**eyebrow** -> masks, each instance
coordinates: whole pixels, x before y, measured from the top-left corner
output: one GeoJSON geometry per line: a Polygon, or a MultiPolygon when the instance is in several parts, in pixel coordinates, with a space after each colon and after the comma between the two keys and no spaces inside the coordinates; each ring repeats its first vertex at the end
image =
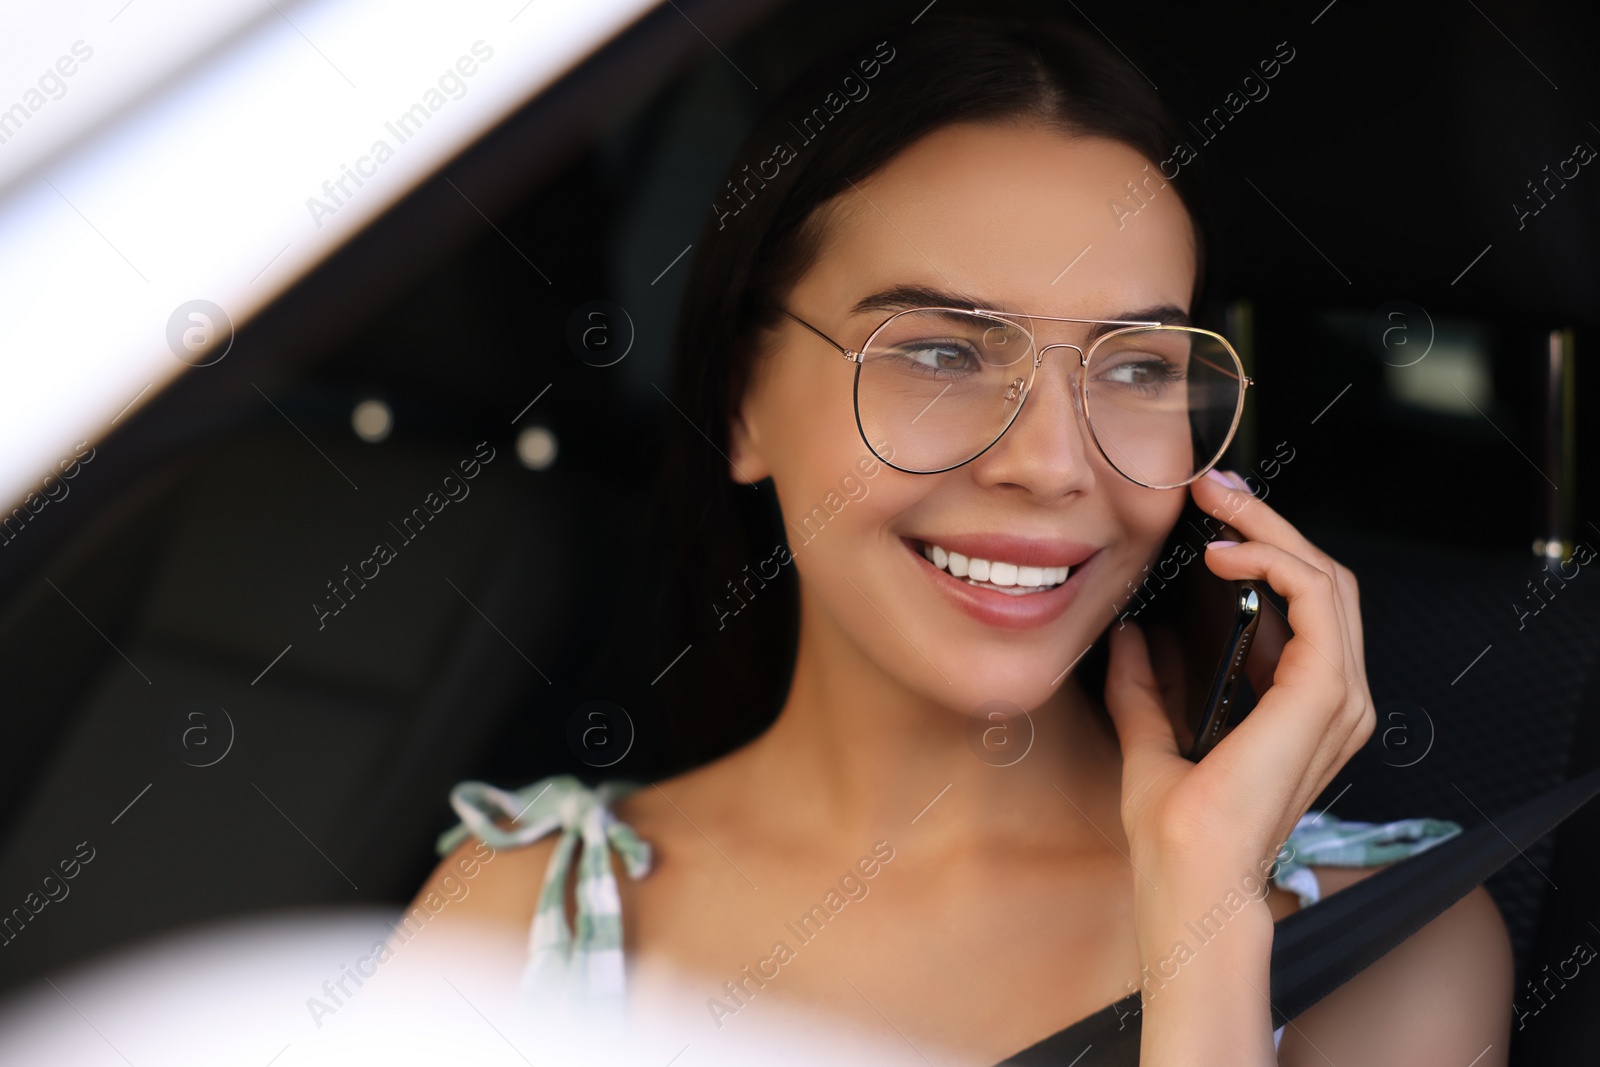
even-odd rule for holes
{"type": "MultiPolygon", "coordinates": [[[[851,316],[871,311],[895,312],[922,307],[952,307],[970,310],[985,309],[1023,317],[1035,317],[1009,308],[1003,303],[970,294],[918,285],[896,285],[870,294],[857,301],[850,309],[851,316]]],[[[1157,322],[1167,325],[1193,325],[1190,316],[1182,309],[1172,304],[1163,304],[1143,308],[1126,310],[1110,317],[1119,320],[1157,322]]],[[[1117,327],[1103,323],[1090,325],[1089,334],[1091,340],[1117,327]]]]}

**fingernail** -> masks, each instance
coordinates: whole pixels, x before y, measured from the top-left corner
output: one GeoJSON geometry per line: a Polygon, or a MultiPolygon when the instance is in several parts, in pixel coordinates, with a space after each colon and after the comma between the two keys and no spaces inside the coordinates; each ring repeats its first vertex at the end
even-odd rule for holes
{"type": "Polygon", "coordinates": [[[1214,467],[1206,472],[1206,477],[1227,488],[1237,488],[1236,484],[1230,480],[1227,474],[1214,467]]]}
{"type": "Polygon", "coordinates": [[[1252,492],[1243,476],[1232,470],[1225,472],[1226,477],[1232,480],[1235,486],[1239,489],[1246,492],[1252,492]]]}
{"type": "Polygon", "coordinates": [[[1233,547],[1237,546],[1239,542],[1228,540],[1212,540],[1205,545],[1206,549],[1233,547]]]}

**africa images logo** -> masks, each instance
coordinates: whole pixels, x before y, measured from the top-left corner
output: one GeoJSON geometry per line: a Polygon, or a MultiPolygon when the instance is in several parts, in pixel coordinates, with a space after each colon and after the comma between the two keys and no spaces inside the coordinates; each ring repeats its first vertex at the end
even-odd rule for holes
{"type": "MultiPolygon", "coordinates": [[[[814,141],[832,120],[852,102],[862,103],[870,93],[869,83],[897,54],[886,40],[876,46],[873,57],[859,60],[855,66],[860,72],[859,79],[853,72],[842,79],[838,90],[828,92],[820,104],[799,120],[799,126],[792,119],[789,124],[799,136],[802,148],[814,141]]],[[[712,209],[716,214],[720,230],[725,228],[727,219],[740,213],[767,183],[777,178],[782,167],[798,158],[798,151],[786,139],[775,146],[770,155],[756,163],[754,174],[748,164],[743,167],[743,177],[727,181],[728,194],[722,198],[724,203],[713,202],[712,209]]]]}

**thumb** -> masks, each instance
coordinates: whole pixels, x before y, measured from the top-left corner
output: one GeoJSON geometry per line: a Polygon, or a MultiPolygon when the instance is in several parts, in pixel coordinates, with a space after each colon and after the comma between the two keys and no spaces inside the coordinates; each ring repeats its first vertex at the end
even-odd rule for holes
{"type": "Polygon", "coordinates": [[[1118,735],[1126,764],[1135,753],[1148,752],[1178,754],[1178,745],[1155,678],[1144,633],[1137,624],[1130,621],[1112,632],[1106,683],[1105,702],[1118,735]]]}

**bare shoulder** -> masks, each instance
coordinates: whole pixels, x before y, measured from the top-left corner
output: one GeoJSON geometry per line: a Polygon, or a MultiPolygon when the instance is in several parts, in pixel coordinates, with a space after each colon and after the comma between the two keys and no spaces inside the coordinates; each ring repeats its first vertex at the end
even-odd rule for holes
{"type": "Polygon", "coordinates": [[[385,958],[397,959],[385,969],[400,982],[398,990],[436,990],[440,976],[477,983],[471,997],[492,997],[514,988],[527,959],[529,932],[539,897],[544,870],[560,836],[554,834],[519,848],[496,848],[476,837],[469,837],[439,863],[395,922],[385,958]]]}
{"type": "Polygon", "coordinates": [[[408,908],[408,915],[416,915],[419,909],[431,916],[428,925],[490,924],[515,928],[525,933],[531,925],[550,857],[561,837],[557,832],[518,848],[496,848],[475,837],[469,837],[437,865],[408,908]]]}
{"type": "MultiPolygon", "coordinates": [[[[1373,1067],[1438,1065],[1504,1067],[1508,1052],[1513,994],[1513,960],[1509,936],[1499,908],[1481,885],[1287,1026],[1278,1053],[1284,1067],[1351,1062],[1373,1067]]],[[[1316,867],[1312,867],[1326,896],[1368,877],[1383,868],[1316,867]]]]}
{"type": "MultiPolygon", "coordinates": [[[[422,906],[447,921],[430,925],[457,927],[490,925],[511,928],[524,936],[532,923],[553,854],[562,836],[558,829],[533,842],[513,848],[496,847],[471,836],[438,864],[409,907],[411,912],[422,906]]],[[[714,763],[661,783],[666,790],[648,784],[610,803],[611,812],[659,853],[663,842],[670,842],[690,827],[677,804],[686,804],[700,811],[700,798],[720,796],[719,772],[714,763]]],[[[575,842],[573,862],[569,863],[566,890],[566,910],[569,929],[576,921],[577,854],[582,845],[575,842]]],[[[623,889],[625,906],[634,898],[620,855],[611,855],[613,871],[623,889]]]]}
{"type": "Polygon", "coordinates": [[[681,836],[699,833],[693,829],[696,824],[709,831],[713,822],[719,830],[733,831],[741,824],[734,816],[742,809],[727,802],[752,786],[745,758],[749,745],[661,781],[646,784],[611,804],[612,813],[658,850],[681,836]]]}

